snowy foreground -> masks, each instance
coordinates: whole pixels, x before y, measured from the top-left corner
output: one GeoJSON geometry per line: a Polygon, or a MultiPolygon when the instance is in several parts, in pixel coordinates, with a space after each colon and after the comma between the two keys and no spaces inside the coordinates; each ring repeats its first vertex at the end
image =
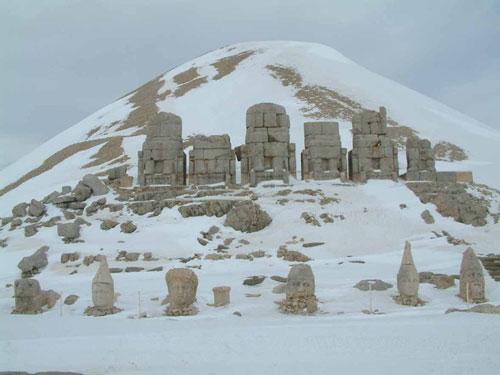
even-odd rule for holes
{"type": "MultiPolygon", "coordinates": [[[[176,208],[166,209],[157,217],[138,216],[126,211],[111,213],[106,209],[87,219],[92,226],[82,226],[83,243],[65,245],[56,234],[56,228],[43,228],[36,236],[25,238],[22,230],[0,233],[9,236],[8,247],[0,250],[0,370],[42,371],[47,370],[73,371],[88,374],[302,374],[493,374],[497,373],[500,342],[500,316],[470,313],[443,314],[449,307],[466,308],[466,304],[457,297],[458,286],[439,291],[431,284],[420,284],[420,297],[427,302],[423,307],[406,307],[395,304],[392,299],[396,292],[396,278],[405,239],[410,241],[417,270],[457,275],[465,245],[454,246],[434,234],[444,230],[469,242],[479,255],[497,251],[500,226],[491,223],[478,229],[439,216],[433,205],[423,205],[404,184],[387,181],[371,181],[365,185],[350,186],[332,182],[312,183],[297,182],[291,189],[321,189],[325,196],[338,198],[340,202],[320,205],[319,197],[292,192],[286,198],[290,201],[282,206],[276,202],[283,197],[274,195],[285,188],[257,188],[258,202],[273,218],[271,225],[260,232],[244,234],[223,226],[224,218],[182,218],[176,208]],[[272,288],[279,284],[268,277],[275,275],[286,276],[291,263],[276,257],[276,248],[288,242],[288,250],[299,250],[314,259],[308,263],[314,271],[320,311],[312,316],[281,315],[274,302],[284,298],[284,294],[272,294],[272,288]],[[12,287],[5,286],[19,277],[18,261],[44,244],[49,245],[49,266],[36,276],[43,289],[55,289],[63,298],[75,293],[81,298],[72,306],[61,304],[40,315],[10,315],[14,304],[12,287]],[[166,295],[165,272],[170,268],[187,266],[175,258],[208,253],[229,236],[235,238],[229,250],[232,259],[216,261],[202,259],[189,262],[199,279],[196,316],[174,318],[165,316],[161,301],[166,295]],[[111,267],[142,266],[148,269],[162,265],[164,271],[113,274],[120,313],[98,318],[85,316],[82,311],[91,304],[91,280],[99,265],[69,267],[58,262],[63,252],[79,251],[83,255],[106,254],[111,267]],[[394,285],[390,290],[372,292],[373,308],[380,311],[381,315],[366,315],[361,311],[369,308],[369,293],[352,288],[359,280],[372,278],[381,279],[394,285]],[[231,285],[231,305],[221,308],[210,307],[213,286],[231,285]],[[158,261],[119,262],[114,259],[119,250],[153,252],[158,261]],[[99,230],[100,219],[111,218],[121,222],[132,220],[139,228],[130,234],[121,233],[118,227],[108,231],[99,230]],[[302,212],[345,217],[317,227],[306,224],[300,216],[302,212]],[[203,247],[196,240],[198,233],[213,225],[221,227],[220,237],[203,247]],[[233,255],[264,249],[269,256],[248,261],[235,259],[233,255]],[[266,275],[264,282],[256,286],[242,286],[244,278],[252,275],[266,275]],[[426,225],[419,214],[427,208],[437,221],[426,225]],[[303,248],[305,242],[326,242],[322,246],[303,248]],[[246,245],[239,243],[240,238],[250,242],[246,245]],[[139,311],[148,317],[139,318],[139,311]]],[[[500,286],[485,272],[487,296],[491,304],[500,305],[500,286]]],[[[60,211],[51,206],[49,217],[60,211]]],[[[114,197],[110,192],[106,198],[112,203],[114,197]]]]}

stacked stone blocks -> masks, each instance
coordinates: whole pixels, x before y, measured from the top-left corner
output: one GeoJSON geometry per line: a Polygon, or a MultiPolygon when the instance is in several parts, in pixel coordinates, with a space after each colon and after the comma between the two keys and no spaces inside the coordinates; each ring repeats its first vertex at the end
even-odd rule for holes
{"type": "Polygon", "coordinates": [[[194,139],[193,148],[189,154],[189,175],[190,183],[200,185],[212,184],[222,182],[229,184],[236,184],[236,175],[235,154],[231,147],[230,139],[228,135],[215,135],[213,136],[198,136],[194,139]]]}
{"type": "Polygon", "coordinates": [[[291,143],[289,133],[290,121],[284,107],[271,103],[261,103],[253,106],[248,109],[246,115],[246,133],[245,144],[240,147],[241,167],[241,183],[255,185],[262,181],[278,179],[288,180],[289,174],[295,177],[296,173],[295,144],[291,143]]]}
{"type": "Polygon", "coordinates": [[[387,135],[387,117],[385,107],[380,107],[379,112],[366,110],[354,115],[352,120],[353,130],[353,148],[349,153],[349,160],[350,178],[355,181],[360,182],[364,182],[369,179],[390,179],[397,180],[399,168],[398,161],[398,151],[397,146],[387,135]]]}
{"type": "Polygon", "coordinates": [[[409,181],[436,181],[436,173],[434,153],[429,140],[425,139],[420,139],[416,137],[409,137],[406,142],[406,148],[407,166],[406,179],[409,181]]]}
{"type": "Polygon", "coordinates": [[[186,157],[183,151],[182,132],[182,122],[181,118],[171,113],[160,112],[147,124],[147,136],[146,140],[143,144],[142,151],[139,151],[138,158],[139,183],[141,186],[150,185],[170,185],[177,186],[186,184],[186,157]]]}
{"type": "Polygon", "coordinates": [[[305,149],[301,152],[301,167],[302,179],[310,179],[319,180],[334,179],[339,177],[347,172],[346,149],[341,147],[341,141],[339,131],[339,126],[337,122],[308,122],[304,124],[305,149]]]}

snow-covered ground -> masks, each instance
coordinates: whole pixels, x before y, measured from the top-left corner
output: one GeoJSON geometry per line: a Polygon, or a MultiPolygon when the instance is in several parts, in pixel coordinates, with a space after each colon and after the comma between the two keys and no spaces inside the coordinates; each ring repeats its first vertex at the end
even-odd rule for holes
{"type": "MultiPolygon", "coordinates": [[[[342,184],[338,181],[310,182],[295,181],[292,187],[257,187],[258,202],[273,218],[271,225],[259,232],[244,234],[223,225],[224,218],[206,217],[182,218],[177,209],[166,209],[157,217],[138,216],[129,212],[111,213],[106,209],[90,217],[83,216],[93,225],[82,227],[84,243],[64,244],[56,234],[56,227],[41,229],[37,235],[25,239],[22,230],[0,232],[9,238],[7,248],[0,250],[0,370],[69,370],[92,374],[234,374],[292,374],[337,372],[341,373],[408,374],[494,374],[498,368],[496,359],[500,342],[500,317],[482,314],[444,313],[450,307],[468,307],[457,295],[459,285],[442,291],[429,284],[421,284],[419,294],[426,304],[420,307],[399,306],[391,299],[396,293],[396,279],[405,239],[411,241],[417,270],[457,275],[465,245],[454,246],[432,232],[446,231],[471,243],[476,252],[484,254],[495,252],[500,234],[500,226],[490,223],[484,227],[471,227],[440,216],[433,205],[423,205],[404,184],[390,181],[370,181],[364,185],[342,184]],[[54,289],[64,297],[75,293],[81,297],[73,306],[59,304],[51,310],[36,316],[11,315],[13,288],[5,286],[19,277],[18,261],[44,244],[49,245],[49,266],[36,277],[44,289],[54,289]],[[271,292],[278,283],[268,278],[273,275],[287,276],[291,263],[276,257],[276,248],[287,243],[288,249],[300,251],[313,258],[309,263],[314,271],[320,311],[313,316],[282,315],[274,302],[285,297],[271,292]],[[161,301],[166,295],[165,272],[170,268],[187,266],[175,258],[209,253],[226,238],[235,237],[228,251],[233,257],[224,261],[194,260],[186,265],[202,267],[194,270],[199,278],[197,300],[198,316],[174,318],[165,316],[161,301]],[[118,298],[116,305],[124,311],[111,316],[95,318],[83,315],[84,308],[91,305],[91,280],[97,269],[97,264],[75,267],[73,263],[62,265],[59,261],[62,252],[80,251],[81,255],[107,254],[110,267],[143,266],[147,269],[163,265],[163,272],[113,273],[118,298]],[[369,293],[352,288],[359,280],[373,278],[381,279],[394,285],[390,290],[372,292],[373,308],[384,314],[367,316],[361,312],[369,307],[369,293]],[[221,308],[210,307],[213,286],[231,285],[231,305],[221,308]],[[123,262],[114,260],[119,250],[153,252],[158,261],[123,262]],[[99,229],[100,219],[113,218],[120,222],[131,220],[139,227],[135,233],[121,233],[119,227],[106,231],[99,229]],[[221,227],[220,235],[203,248],[195,239],[212,225],[221,227]],[[235,259],[233,255],[263,249],[269,256],[248,261],[235,259]],[[242,286],[243,279],[252,275],[268,276],[261,285],[242,286]],[[318,217],[321,227],[310,226],[300,216],[303,211],[318,217]],[[419,214],[427,208],[437,221],[426,225],[419,214]],[[321,189],[322,196],[293,192],[303,189],[321,189]],[[324,223],[318,216],[325,212],[334,217],[334,223],[324,223]],[[321,196],[337,198],[338,202],[319,205],[321,196]],[[303,248],[302,243],[325,242],[322,246],[303,248]],[[277,192],[288,188],[293,191],[288,196],[276,196],[277,192]],[[140,310],[148,317],[138,319],[140,298],[140,310]],[[279,199],[288,199],[287,204],[278,204],[279,199]],[[239,243],[240,238],[249,241],[248,245],[239,243]],[[242,316],[232,315],[237,310],[242,316]]],[[[485,273],[488,300],[500,305],[500,285],[485,273]]],[[[61,213],[51,206],[49,216],[61,213]]],[[[107,199],[111,201],[115,198],[109,192],[107,199]]]]}

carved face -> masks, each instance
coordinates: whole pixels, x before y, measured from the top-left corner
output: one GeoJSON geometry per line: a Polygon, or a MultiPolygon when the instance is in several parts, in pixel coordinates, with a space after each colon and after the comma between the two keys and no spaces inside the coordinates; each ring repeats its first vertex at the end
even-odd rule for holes
{"type": "Polygon", "coordinates": [[[195,301],[198,282],[196,275],[191,269],[172,269],[167,272],[166,278],[169,295],[169,300],[172,306],[183,308],[192,305],[195,301]]]}
{"type": "Polygon", "coordinates": [[[93,283],[92,288],[92,297],[94,306],[98,307],[109,308],[113,307],[114,299],[114,289],[113,284],[105,283],[93,283]]]}
{"type": "Polygon", "coordinates": [[[419,284],[419,278],[418,274],[412,265],[403,265],[399,273],[398,272],[397,283],[399,292],[403,295],[410,296],[416,296],[418,292],[419,284]]]}
{"type": "Polygon", "coordinates": [[[311,269],[308,265],[301,264],[293,266],[289,273],[288,278],[286,289],[286,294],[287,298],[300,298],[313,296],[315,292],[315,283],[314,276],[311,269]]]}
{"type": "Polygon", "coordinates": [[[31,279],[20,279],[15,281],[15,297],[28,298],[33,298],[41,293],[41,289],[39,284],[37,280],[31,279]]]}

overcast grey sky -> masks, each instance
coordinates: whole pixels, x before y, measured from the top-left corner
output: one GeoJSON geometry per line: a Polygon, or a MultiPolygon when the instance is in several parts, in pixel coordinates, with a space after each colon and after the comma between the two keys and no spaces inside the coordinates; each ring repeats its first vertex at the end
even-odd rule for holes
{"type": "Polygon", "coordinates": [[[318,42],[331,46],[353,60],[369,69],[443,102],[500,130],[500,0],[379,0],[251,0],[247,1],[201,0],[74,1],[70,0],[0,0],[0,168],[15,160],[41,143],[163,71],[223,45],[252,40],[296,40],[318,42]]]}

